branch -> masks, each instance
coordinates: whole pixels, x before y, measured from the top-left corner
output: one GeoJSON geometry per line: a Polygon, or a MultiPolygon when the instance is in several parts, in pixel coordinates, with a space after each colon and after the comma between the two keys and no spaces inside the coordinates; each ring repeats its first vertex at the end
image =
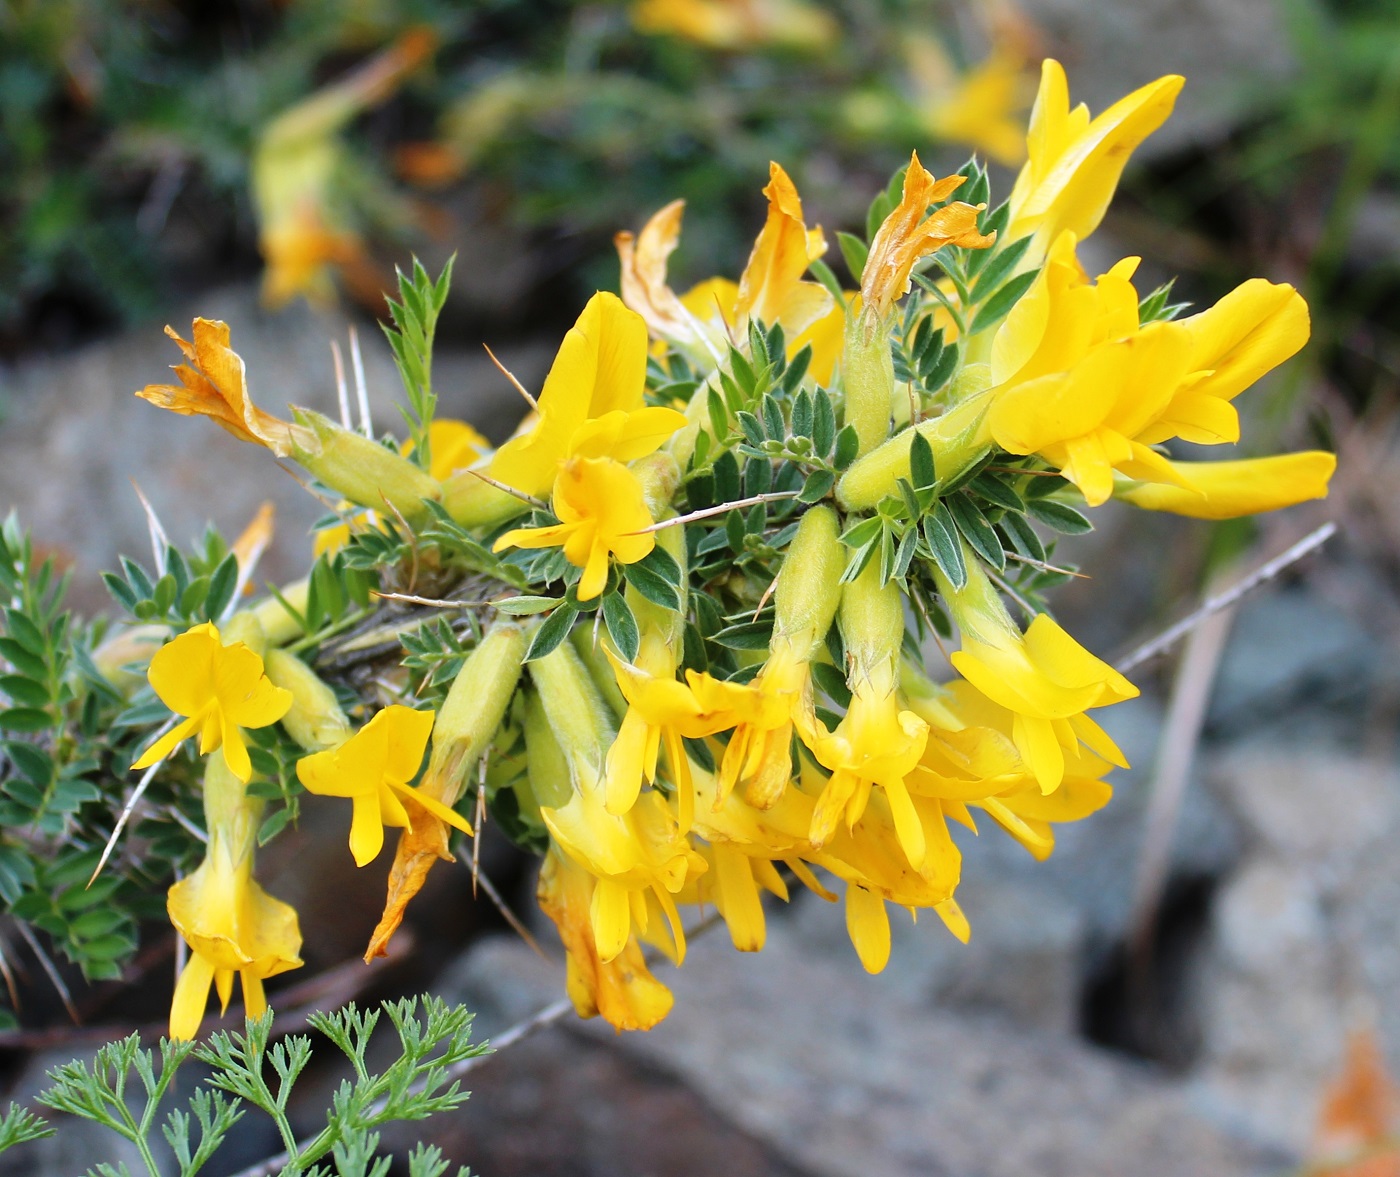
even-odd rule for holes
{"type": "Polygon", "coordinates": [[[1201,607],[1154,638],[1140,646],[1115,664],[1115,670],[1125,673],[1164,652],[1214,614],[1232,605],[1255,588],[1271,579],[1319,547],[1339,530],[1334,521],[1322,525],[1223,593],[1207,599],[1201,607]]]}

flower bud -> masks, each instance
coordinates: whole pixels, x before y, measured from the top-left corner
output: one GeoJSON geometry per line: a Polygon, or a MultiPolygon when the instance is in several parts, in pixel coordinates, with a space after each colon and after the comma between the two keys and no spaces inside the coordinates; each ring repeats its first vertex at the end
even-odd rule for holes
{"type": "MultiPolygon", "coordinates": [[[[989,403],[987,397],[973,394],[949,412],[904,430],[852,464],[836,485],[837,502],[848,511],[871,510],[882,498],[895,493],[898,478],[911,479],[910,453],[915,430],[929,441],[933,453],[936,476],[940,483],[947,483],[981,458],[991,446],[984,421],[989,403]]],[[[980,364],[974,378],[989,378],[989,369],[980,364]]]]}
{"type": "Polygon", "coordinates": [[[499,623],[487,633],[463,665],[438,712],[432,738],[432,752],[421,790],[450,806],[463,794],[467,776],[485,751],[501,723],[519,679],[526,646],[524,628],[514,623],[499,623]]]}
{"type": "Polygon", "coordinates": [[[775,591],[775,617],[774,640],[790,644],[801,660],[808,661],[829,630],[841,597],[840,577],[845,563],[845,551],[839,540],[837,516],[829,507],[816,506],[805,513],[793,538],[778,576],[775,591]]]}
{"type": "Polygon", "coordinates": [[[414,463],[361,434],[346,429],[311,409],[293,408],[297,423],[313,431],[315,445],[295,446],[292,456],[322,483],[352,502],[371,509],[383,510],[386,503],[411,523],[427,514],[423,500],[439,500],[442,496],[442,486],[414,463]]]}
{"type": "Polygon", "coordinates": [[[271,595],[261,600],[248,611],[259,622],[269,646],[281,646],[303,634],[302,624],[288,610],[288,606],[304,614],[309,594],[309,581],[305,578],[284,586],[280,591],[280,597],[271,595]]]}
{"type": "Polygon", "coordinates": [[[530,663],[530,673],[555,737],[569,765],[571,778],[576,782],[582,777],[601,778],[607,751],[616,737],[615,724],[598,690],[573,645],[565,641],[549,654],[530,663]]]}
{"type": "Polygon", "coordinates": [[[336,747],[348,740],[353,732],[352,725],[340,706],[334,690],[297,656],[279,648],[271,648],[264,655],[265,672],[273,684],[290,692],[292,696],[292,705],[281,721],[288,734],[307,752],[317,752],[336,747]]]}

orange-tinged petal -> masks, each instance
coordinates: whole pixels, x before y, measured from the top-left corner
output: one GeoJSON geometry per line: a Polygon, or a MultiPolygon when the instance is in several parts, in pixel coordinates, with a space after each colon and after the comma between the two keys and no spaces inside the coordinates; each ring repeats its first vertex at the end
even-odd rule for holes
{"type": "Polygon", "coordinates": [[[667,261],[678,244],[685,202],[676,199],[654,214],[636,237],[630,232],[620,232],[613,237],[621,263],[620,295],[627,306],[642,316],[652,334],[659,338],[683,345],[694,342],[695,331],[691,316],[667,282],[667,261]]]}
{"type": "Polygon", "coordinates": [[[757,239],[740,279],[736,305],[737,316],[744,322],[750,319],[770,325],[779,322],[786,309],[797,312],[804,321],[784,325],[799,333],[827,311],[831,296],[818,284],[810,284],[808,304],[801,308],[789,305],[808,266],[825,252],[827,247],[819,228],[809,232],[805,225],[800,197],[791,179],[777,163],[770,161],[770,181],[763,191],[769,202],[766,222],[757,239]]]}
{"type": "Polygon", "coordinates": [[[861,294],[866,314],[882,320],[897,300],[909,291],[913,266],[919,259],[948,244],[969,248],[989,247],[995,238],[982,235],[977,228],[978,209],[959,201],[928,214],[929,206],[943,203],[966,179],[958,174],[939,181],[922,166],[915,152],[906,171],[900,203],[885,219],[875,234],[861,278],[861,294]]]}

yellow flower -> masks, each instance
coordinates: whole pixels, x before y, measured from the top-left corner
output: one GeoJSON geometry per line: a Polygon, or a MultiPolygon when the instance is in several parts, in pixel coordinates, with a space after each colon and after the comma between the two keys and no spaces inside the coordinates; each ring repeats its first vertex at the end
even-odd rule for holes
{"type": "Polygon", "coordinates": [[[268,977],[301,966],[299,952],[301,941],[296,910],[267,894],[251,876],[251,853],[234,862],[224,841],[212,837],[205,860],[193,874],[171,886],[167,903],[169,917],[192,951],[178,979],[172,1004],[170,1038],[190,1040],[197,1035],[211,983],[216,987],[223,1011],[227,1009],[235,973],[241,978],[247,1017],[258,1018],[267,1008],[262,981],[268,977]]]}
{"type": "Polygon", "coordinates": [[[958,731],[931,731],[922,764],[910,778],[910,786],[924,796],[934,796],[962,822],[975,830],[969,807],[983,810],[1040,861],[1049,857],[1054,847],[1053,824],[1077,821],[1102,808],[1112,796],[1112,788],[1101,779],[1112,767],[1109,761],[1082,746],[1065,750],[1064,778],[1055,792],[1046,795],[1022,760],[1012,738],[1015,717],[1012,712],[992,701],[965,680],[945,687],[947,706],[962,725],[958,731]]]}
{"type": "Polygon", "coordinates": [[[739,952],[761,952],[766,940],[766,921],[762,904],[762,892],[767,891],[786,902],[789,898],[787,886],[762,847],[752,847],[717,841],[697,846],[697,851],[708,864],[708,869],[696,878],[678,898],[683,903],[714,907],[725,921],[733,944],[739,952]]]}
{"type": "Polygon", "coordinates": [[[302,758],[297,765],[298,779],[310,793],[353,799],[353,811],[349,845],[357,865],[363,867],[375,858],[383,846],[385,826],[412,827],[412,817],[406,802],[419,806],[431,816],[469,834],[473,831],[467,821],[447,806],[408,784],[420,768],[434,720],[434,713],[393,704],[377,713],[359,732],[338,747],[302,758]]]}
{"type": "Polygon", "coordinates": [[[152,384],[135,393],[138,397],[182,415],[205,415],[241,440],[266,446],[280,457],[290,456],[296,446],[292,436],[299,428],[264,412],[253,403],[248,394],[245,368],[242,359],[230,347],[230,330],[225,322],[196,318],[193,322],[192,343],[183,339],[168,325],[164,331],[182,350],[188,363],[172,366],[180,385],[152,384]]]}
{"type": "Polygon", "coordinates": [[[810,741],[816,758],[832,773],[814,812],[810,838],[816,848],[826,844],[843,816],[850,827],[863,815],[875,785],[880,786],[888,799],[902,850],[915,870],[923,867],[926,851],[923,830],[904,780],[921,759],[929,725],[910,710],[900,709],[892,691],[881,693],[866,681],[858,684],[847,712],[833,733],[820,732],[810,741]]]}
{"type": "Polygon", "coordinates": [[[912,32],[902,39],[926,129],[940,141],[965,144],[1001,164],[1014,167],[1026,158],[1024,113],[1030,98],[1025,55],[1005,45],[996,45],[984,61],[960,74],[937,39],[912,32]]]}
{"type": "Polygon", "coordinates": [[[263,659],[241,641],[223,645],[216,625],[204,622],[166,644],[152,657],[147,676],[159,699],[175,713],[188,718],[150,746],[132,766],[132,770],[145,768],[167,757],[184,739],[198,732],[202,756],[221,748],[230,771],[242,781],[250,780],[252,770],[241,728],[261,728],[282,719],[292,705],[292,693],[273,685],[264,673],[263,659]]]}
{"type": "Polygon", "coordinates": [[[962,635],[962,649],[951,656],[954,667],[981,692],[1013,713],[1012,736],[1021,757],[1045,793],[1052,792],[1063,781],[1066,750],[1074,750],[1081,741],[1114,765],[1128,767],[1118,747],[1084,711],[1135,697],[1139,692],[1125,677],[1085,650],[1048,615],[1037,615],[1024,634],[1016,627],[971,552],[965,551],[968,579],[963,589],[955,589],[938,573],[939,588],[962,635]]]}
{"type": "Polygon", "coordinates": [[[558,848],[597,880],[589,908],[596,952],[604,964],[622,952],[635,930],[646,934],[650,923],[646,897],[654,899],[666,916],[677,957],[684,959],[685,935],[674,900],[689,876],[703,871],[706,863],[689,847],[664,799],[656,792],[643,793],[625,816],[609,814],[604,804],[601,780],[581,779],[567,803],[556,808],[541,806],[541,815],[558,848]]]}
{"type": "Polygon", "coordinates": [[[627,468],[613,459],[575,457],[566,462],[554,486],[553,509],[561,523],[543,527],[514,529],[501,536],[494,545],[495,552],[510,546],[537,548],[562,545],[566,559],[584,571],[577,590],[580,601],[596,598],[606,585],[610,553],[626,564],[644,559],[655,547],[655,534],[642,531],[653,523],[639,481],[627,468]]]}
{"type": "Polygon", "coordinates": [[[631,8],[632,23],[642,33],[676,35],[714,49],[734,51],[770,44],[778,44],[807,49],[820,49],[830,45],[838,34],[837,24],[828,13],[801,0],[639,0],[631,8]]]}
{"type": "Polygon", "coordinates": [[[1042,251],[1065,229],[1084,239],[1100,224],[1131,152],[1168,118],[1185,79],[1169,74],[1133,92],[1093,119],[1084,104],[1070,110],[1068,85],[1062,65],[1048,57],[1043,63],[1040,86],[1031,115],[1027,142],[1028,156],[1010,196],[1011,217],[1005,238],[1010,241],[1039,232],[1042,251]]]}
{"type": "Polygon", "coordinates": [[[321,89],[281,113],[261,130],[251,164],[252,189],[260,224],[260,245],[267,264],[263,289],[264,301],[276,306],[299,294],[319,303],[332,299],[331,267],[347,270],[352,280],[368,278],[371,271],[360,236],[344,224],[336,202],[345,190],[343,171],[352,164],[338,135],[358,114],[388,97],[403,78],[430,56],[436,40],[427,29],[414,29],[345,77],[321,89]]]}
{"type": "Polygon", "coordinates": [[[526,493],[537,496],[549,492],[562,463],[573,457],[609,458],[626,463],[656,451],[686,420],[674,409],[644,406],[647,341],[645,321],[613,295],[602,291],[591,298],[576,323],[566,335],[539,396],[537,419],[527,431],[506,442],[493,458],[489,471],[494,478],[526,493]]]}
{"type": "Polygon", "coordinates": [[[555,922],[566,951],[566,988],[580,1017],[601,1015],[618,1030],[648,1030],[660,1022],[672,1008],[673,998],[669,990],[650,973],[636,939],[629,940],[621,951],[604,962],[599,952],[594,935],[591,914],[597,883],[593,876],[551,846],[542,866],[538,886],[538,898],[542,910],[555,922]]]}
{"type": "Polygon", "coordinates": [[[401,923],[406,906],[422,887],[436,861],[451,861],[449,825],[459,828],[457,820],[440,818],[431,801],[450,807],[461,798],[503,721],[517,685],[526,648],[526,633],[521,625],[502,620],[493,625],[469,655],[447,693],[433,727],[431,755],[420,786],[406,797],[413,824],[403,829],[390,870],[385,905],[365,953],[366,962],[387,953],[387,944],[401,923]],[[423,811],[413,811],[416,803],[423,811]]]}
{"type": "Polygon", "coordinates": [[[1261,458],[1215,462],[1172,462],[1173,469],[1181,478],[1182,485],[1164,485],[1159,483],[1117,484],[1113,495],[1144,509],[1167,511],[1196,518],[1220,520],[1261,513],[1327,496],[1329,480],[1336,467],[1336,455],[1319,450],[1261,458]]]}
{"type": "Polygon", "coordinates": [[[1168,460],[1151,447],[1176,437],[1199,444],[1229,443],[1239,439],[1239,416],[1230,401],[1254,381],[1300,349],[1309,334],[1307,306],[1292,287],[1251,279],[1203,312],[1182,320],[1137,325],[1137,294],[1130,281],[1137,259],[1122,261],[1091,286],[1074,256],[1074,236],[1067,232],[1055,241],[1041,275],[1003,323],[993,342],[991,403],[984,421],[992,439],[1013,454],[1041,454],[1081,489],[1090,506],[1102,504],[1113,493],[1115,469],[1130,479],[1176,486],[1190,494],[1189,468],[1168,460]]]}
{"type": "Polygon", "coordinates": [[[751,320],[765,324],[781,323],[788,332],[797,336],[832,309],[831,295],[818,283],[801,281],[811,263],[825,254],[828,245],[820,228],[806,229],[801,201],[794,183],[777,163],[770,162],[770,181],[762,192],[768,200],[768,214],[739,282],[735,306],[738,333],[741,338],[751,320]]]}
{"type": "Polygon", "coordinates": [[[256,839],[264,803],[248,797],[244,785],[219,757],[206,762],[203,803],[209,838],[204,861],[192,874],[169,888],[167,913],[193,953],[175,984],[169,1032],[172,1039],[191,1039],[198,1033],[211,983],[215,984],[223,1009],[227,1009],[235,973],[241,977],[247,1016],[258,1017],[267,1009],[262,983],[266,978],[299,966],[301,941],[296,910],[265,893],[251,877],[256,839]]]}
{"type": "Polygon", "coordinates": [[[707,675],[687,675],[702,709],[719,715],[728,710],[734,728],[723,756],[718,782],[717,802],[722,804],[737,784],[744,783],[749,803],[764,810],[780,799],[791,775],[791,741],[795,726],[804,736],[816,727],[811,689],[810,664],[830,628],[841,596],[840,573],[845,558],[835,513],[825,507],[813,507],[804,515],[779,573],[774,592],[775,622],[766,662],[751,684],[718,683],[707,675]]]}
{"type": "Polygon", "coordinates": [[[682,832],[689,831],[694,816],[694,789],[684,738],[703,738],[728,726],[726,713],[718,717],[705,713],[691,688],[675,680],[676,655],[658,634],[645,633],[634,665],[623,661],[604,648],[628,707],[608,754],[605,769],[605,796],[608,813],[621,815],[629,811],[639,797],[642,781],[655,782],[659,750],[664,743],[677,794],[677,815],[682,832]]]}
{"type": "Polygon", "coordinates": [[[939,181],[922,166],[915,151],[906,170],[900,204],[885,218],[872,240],[861,280],[864,319],[868,325],[885,321],[896,301],[909,291],[913,266],[923,257],[947,245],[969,248],[987,248],[995,238],[981,234],[977,227],[978,209],[959,201],[929,212],[930,206],[944,203],[967,178],[957,174],[939,181]]]}
{"type": "Polygon", "coordinates": [[[801,350],[818,324],[843,321],[844,314],[821,284],[802,280],[810,264],[825,253],[827,244],[820,228],[807,229],[800,198],[794,183],[777,163],[770,162],[770,182],[762,192],[768,200],[768,214],[738,284],[719,276],[705,280],[678,297],[666,283],[667,259],[678,243],[684,202],[676,200],[653,215],[637,238],[625,231],[614,237],[621,261],[621,285],[624,302],[643,316],[652,334],[707,360],[722,356],[730,340],[745,347],[749,321],[783,325],[787,337],[789,358],[801,350]]]}
{"type": "Polygon", "coordinates": [[[911,866],[921,871],[927,850],[922,827],[904,780],[921,759],[928,732],[928,722],[900,705],[896,693],[899,656],[904,630],[902,597],[897,583],[880,584],[879,570],[873,562],[843,590],[840,617],[849,668],[847,679],[853,696],[846,714],[832,734],[820,728],[808,742],[819,762],[833,773],[821,793],[813,817],[810,836],[814,847],[826,844],[843,815],[850,829],[864,813],[874,786],[881,786],[889,805],[901,847],[911,866]]]}

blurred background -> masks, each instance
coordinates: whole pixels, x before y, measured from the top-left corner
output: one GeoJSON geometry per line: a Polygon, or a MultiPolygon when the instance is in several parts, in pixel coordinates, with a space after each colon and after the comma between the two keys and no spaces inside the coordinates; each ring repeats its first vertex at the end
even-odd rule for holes
{"type": "MultiPolygon", "coordinates": [[[[868,203],[913,148],[940,175],[977,153],[993,163],[993,201],[1010,191],[1042,56],[1056,56],[1093,112],[1165,72],[1188,77],[1175,117],[1138,151],[1107,220],[1081,253],[1091,274],[1140,253],[1144,291],[1177,274],[1175,297],[1203,306],[1252,275],[1296,284],[1313,308],[1313,344],[1241,402],[1256,449],[1337,448],[1341,463],[1329,500],[1241,524],[1213,525],[1111,507],[1073,553],[1090,577],[1059,590],[1059,616],[1090,649],[1113,661],[1330,519],[1339,535],[1134,675],[1144,698],[1107,711],[1104,723],[1133,760],[1107,810],[1065,832],[1046,865],[991,837],[967,849],[961,900],[975,931],[965,948],[934,926],[898,926],[889,970],[866,978],[835,914],[810,895],[773,917],[767,950],[745,958],[711,934],[674,975],[677,1009],[657,1031],[622,1038],[569,1019],[475,1071],[467,1110],[428,1127],[450,1155],[485,1176],[897,1175],[1400,1173],[1396,1090],[1384,1070],[1400,1068],[1400,789],[1396,736],[1400,690],[1400,7],[1392,0],[636,0],[206,0],[0,0],[0,500],[72,567],[78,608],[105,609],[99,571],[148,546],[135,480],[178,542],[213,524],[233,536],[270,496],[278,507],[278,536],[262,570],[274,581],[304,572],[317,503],[230,436],[133,402],[176,356],[159,329],[203,316],[229,321],[256,399],[334,410],[330,342],[358,337],[377,424],[391,428],[398,377],[376,323],[396,265],[458,263],[434,376],[442,407],[501,440],[521,410],[481,343],[533,388],[590,292],[618,287],[612,237],[678,196],[688,201],[675,285],[739,272],[762,219],[768,160],[783,164],[826,233],[863,226],[868,203]],[[1358,1142],[1373,1146],[1363,1169],[1327,1159],[1358,1142]]],[[[488,830],[479,864],[507,907],[540,936],[537,953],[459,867],[439,869],[409,917],[414,948],[371,970],[356,961],[378,912],[382,868],[349,871],[340,828],[317,829],[295,870],[273,850],[260,874],[318,930],[287,1006],[434,988],[479,1010],[481,1032],[494,1035],[562,993],[562,955],[535,915],[529,863],[488,830]]],[[[17,1095],[78,1050],[162,1017],[172,955],[163,940],[118,983],[72,986],[84,1027],[73,1028],[35,957],[15,953],[25,1005],[0,1054],[17,1095]]],[[[40,1162],[56,1174],[92,1164],[75,1127],[40,1162]]],[[[247,1162],[277,1148],[249,1136],[247,1162]]]]}

